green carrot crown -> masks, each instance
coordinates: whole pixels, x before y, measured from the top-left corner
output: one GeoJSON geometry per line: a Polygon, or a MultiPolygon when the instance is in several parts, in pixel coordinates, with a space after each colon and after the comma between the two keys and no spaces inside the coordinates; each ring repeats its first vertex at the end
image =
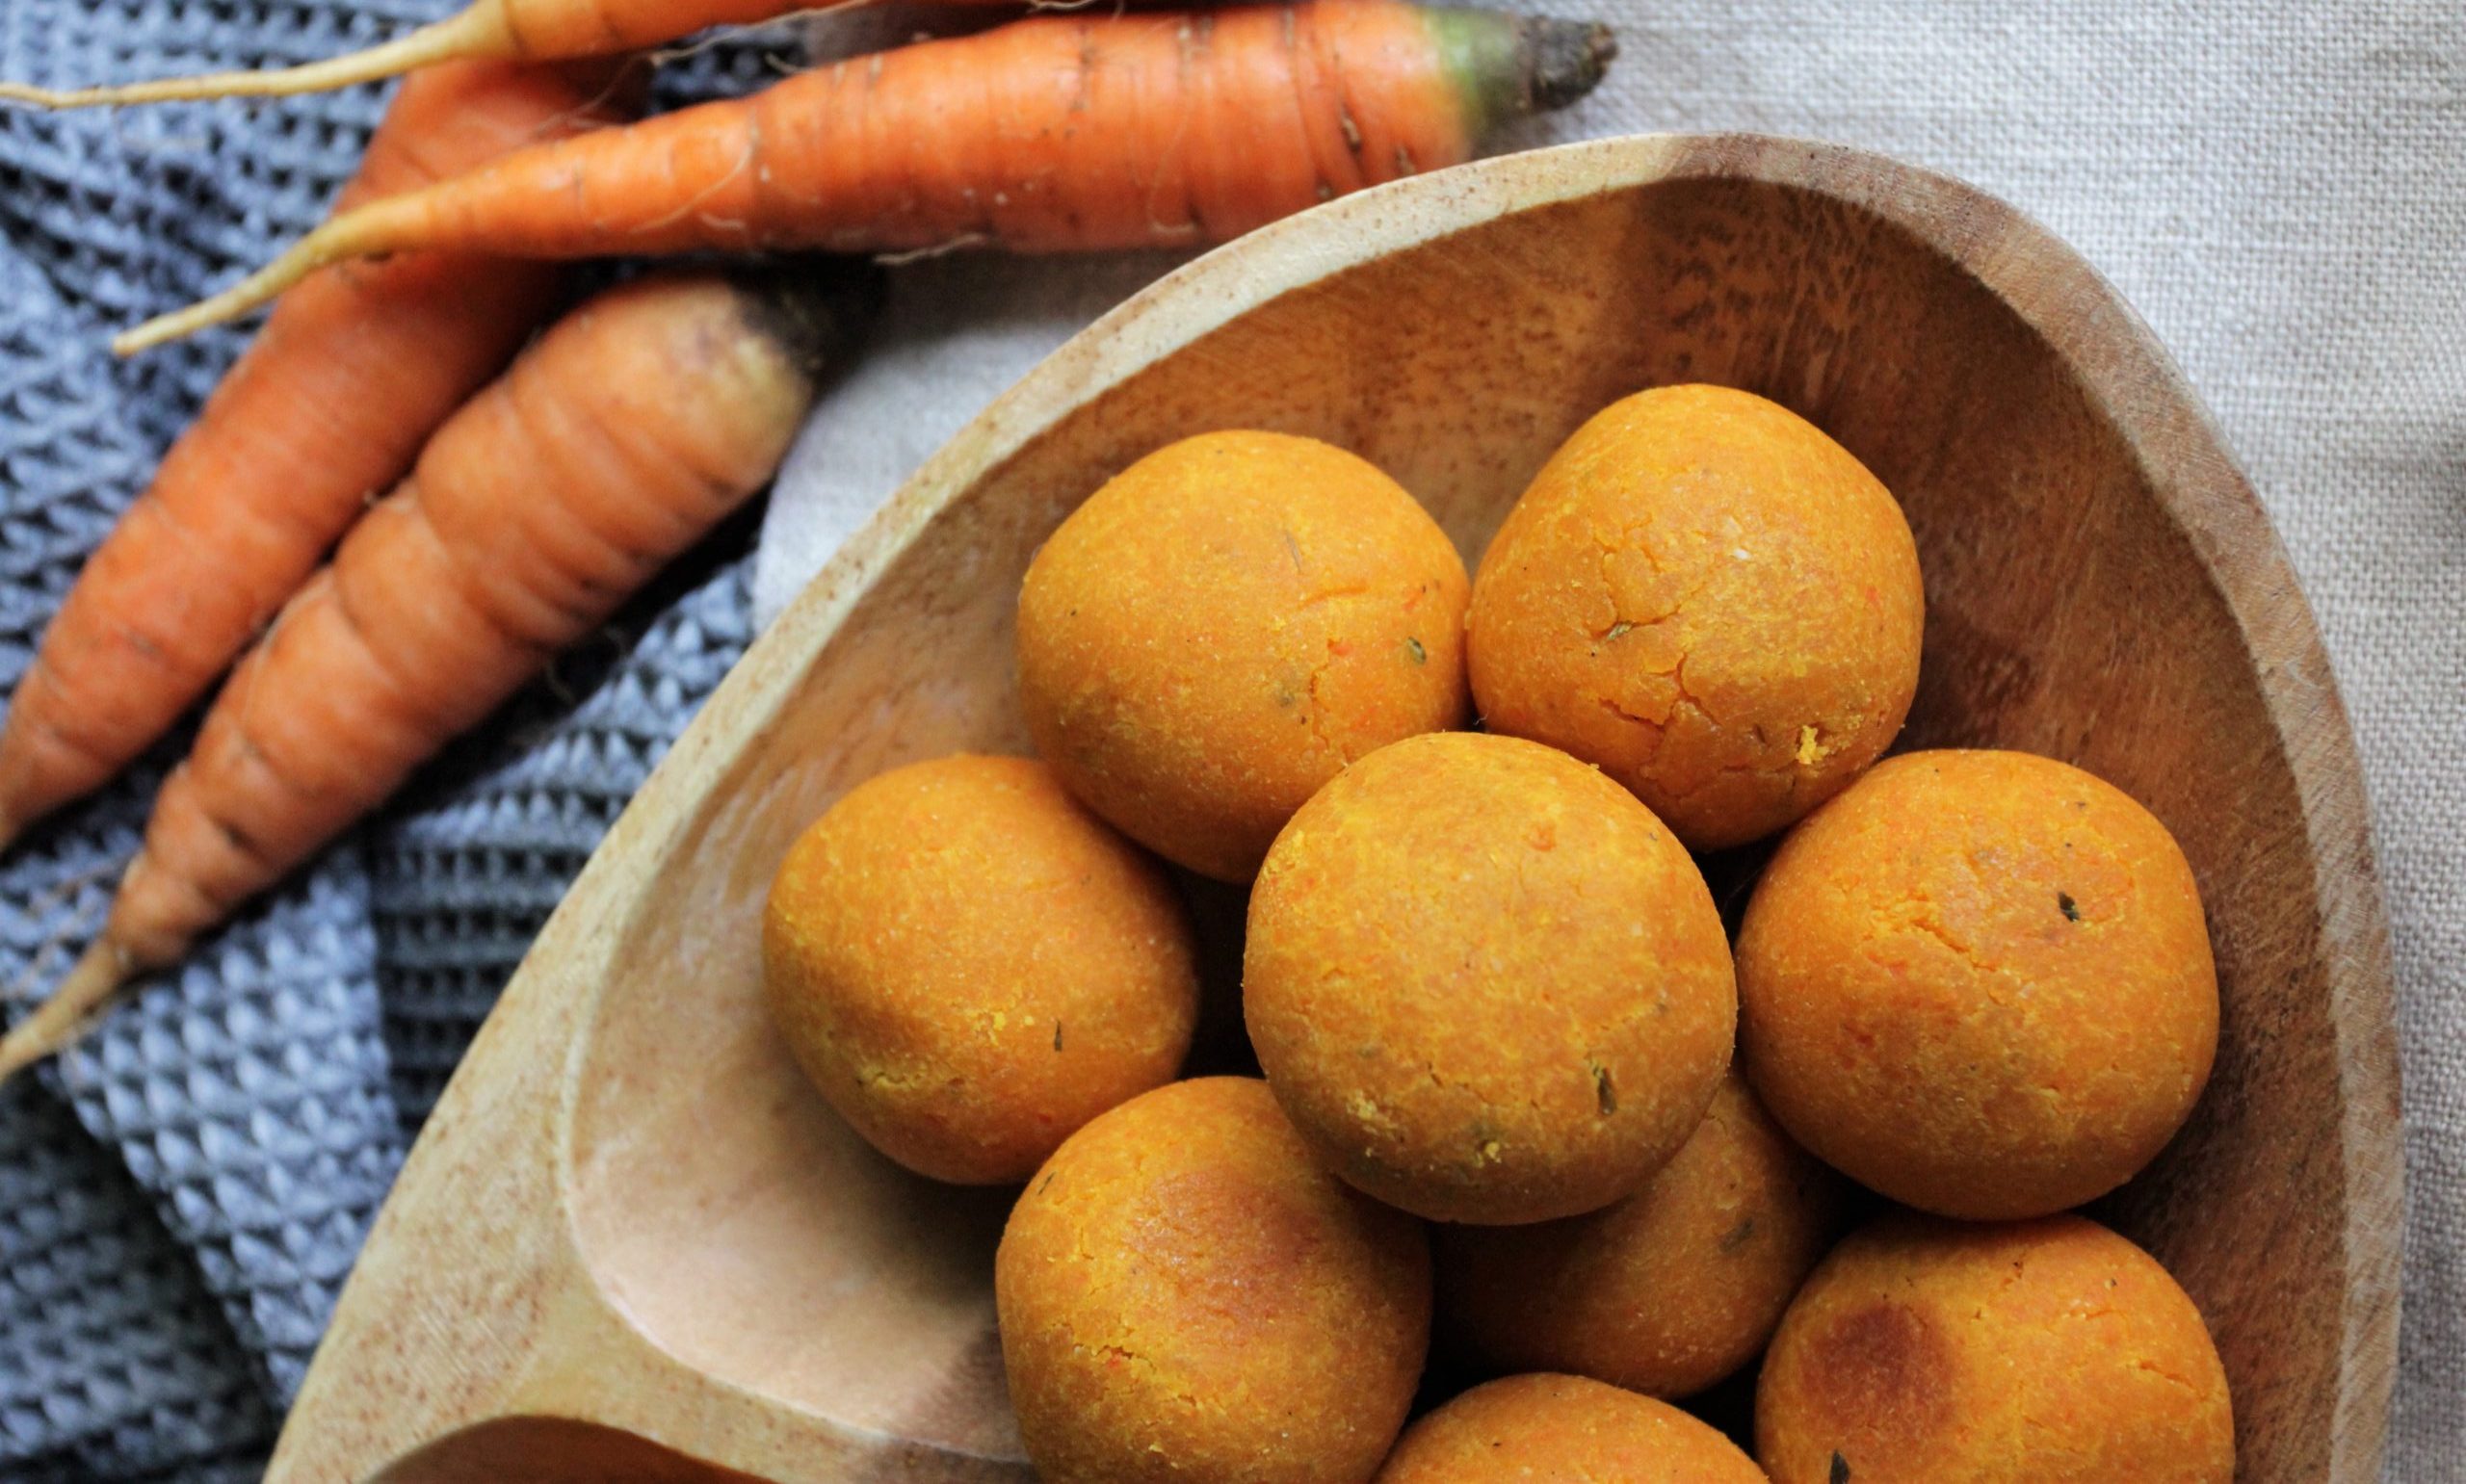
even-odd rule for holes
{"type": "Polygon", "coordinates": [[[1600,82],[1618,50],[1613,33],[1603,24],[1533,17],[1493,11],[1432,9],[1424,13],[1445,65],[1466,106],[1468,131],[1478,138],[1514,119],[1562,108],[1588,94],[1600,82]]]}

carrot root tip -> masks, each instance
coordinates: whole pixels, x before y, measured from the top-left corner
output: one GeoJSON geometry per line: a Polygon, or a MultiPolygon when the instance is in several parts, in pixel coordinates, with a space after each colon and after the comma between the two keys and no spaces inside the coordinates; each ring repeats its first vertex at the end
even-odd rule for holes
{"type": "Polygon", "coordinates": [[[34,1063],[60,1052],[79,1038],[92,1018],[127,981],[134,965],[119,945],[107,936],[96,940],[68,971],[51,996],[22,1022],[0,1037],[0,1083],[34,1063]]]}
{"type": "Polygon", "coordinates": [[[111,347],[116,355],[126,357],[214,325],[236,320],[263,307],[312,272],[366,249],[336,229],[360,221],[368,208],[360,208],[318,228],[260,270],[231,287],[179,310],[158,316],[113,337],[111,347]]]}
{"type": "Polygon", "coordinates": [[[491,8],[475,7],[362,51],[289,67],[153,79],[134,83],[61,90],[0,82],[0,99],[58,110],[226,98],[284,96],[322,91],[386,78],[460,56],[512,56],[516,54],[491,8]]]}

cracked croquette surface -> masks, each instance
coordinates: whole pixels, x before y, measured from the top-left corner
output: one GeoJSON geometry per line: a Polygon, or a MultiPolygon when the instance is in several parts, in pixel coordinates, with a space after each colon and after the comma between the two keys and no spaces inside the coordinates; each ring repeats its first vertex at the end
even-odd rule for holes
{"type": "Polygon", "coordinates": [[[1354,1193],[1316,1165],[1262,1081],[1218,1077],[1180,1082],[1139,1097],[1086,1125],[1030,1182],[1008,1222],[996,1259],[996,1299],[1010,1391],[1031,1459],[1047,1484],[1172,1479],[1183,1484],[1360,1484],[1372,1475],[1405,1418],[1426,1353],[1430,1305],[1430,1262],[1421,1224],[1354,1193]]]}
{"type": "Polygon", "coordinates": [[[1983,1484],[2224,1484],[2234,1476],[2232,1415],[2223,1368],[2195,1306],[2157,1262],[2122,1237],[2082,1217],[2065,1215],[2012,1225],[1976,1226],[1901,1212],[1848,1237],[1811,1277],[1785,1316],[1760,1373],[1756,1414],[1757,1454],[1775,1484],[1911,1484],[1959,1478],[1983,1484]]]}
{"type": "Polygon", "coordinates": [[[1718,1430],[1668,1404],[1592,1380],[1559,1374],[1525,1374],[1495,1380],[1467,1392],[1416,1421],[1378,1474],[1377,1484],[1765,1484],[1765,1474],[1718,1430]]]}
{"type": "Polygon", "coordinates": [[[1198,993],[1194,950],[1184,907],[1159,865],[1072,799],[1043,765],[1029,759],[961,755],[906,766],[870,779],[846,794],[793,844],[765,903],[765,985],[774,1018],[810,1080],[848,1122],[891,1159],[936,1179],[975,1184],[1023,1179],[1088,1118],[1173,1077],[1192,1039],[1198,993]]]}
{"type": "Polygon", "coordinates": [[[1271,432],[1226,431],[1187,438],[1144,456],[1097,491],[1059,528],[1032,561],[1021,590],[1018,641],[1022,706],[1032,737],[1075,793],[1118,827],[1172,860],[1220,880],[1248,880],[1281,824],[1317,788],[1351,761],[1396,739],[1461,724],[1468,712],[1462,632],[1469,579],[1450,539],[1404,488],[1362,458],[1316,440],[1271,432]]]}
{"type": "Polygon", "coordinates": [[[1733,1067],[1702,1123],[1678,1153],[1635,1194],[1603,1210],[1559,1221],[1502,1227],[1442,1226],[1435,1230],[1440,1333],[1491,1371],[1544,1370],[1585,1375],[1646,1394],[1682,1398],[1706,1389],[1746,1365],[1769,1340],[1791,1297],[1835,1236],[1845,1184],[1781,1133],[1733,1067]]]}
{"type": "Polygon", "coordinates": [[[1356,763],[1305,805],[1278,838],[1252,891],[1244,969],[1245,1020],[1272,1087],[1305,1137],[1340,1175],[1376,1197],[1432,1219],[1495,1223],[1541,1220],[1597,1209],[1634,1191],[1694,1133],[1728,1064],[1737,1009],[1730,957],[1718,913],[1692,858],[1653,814],[1596,769],[1535,742],[1459,732],[1407,739],[1356,763]]]}
{"type": "Polygon", "coordinates": [[[1779,830],[1838,791],[1883,752],[1902,723],[1917,683],[1924,604],[1914,541],[1897,501],[1857,459],[1804,419],[1752,393],[1685,384],[1638,393],[1597,413],[1559,450],[1516,504],[1482,559],[1471,601],[1468,650],[1472,688],[1490,730],[1540,740],[1599,765],[1633,791],[1695,849],[1731,846],[1779,830]]]}
{"type": "Polygon", "coordinates": [[[1743,1059],[1769,1110],[1810,1151],[1904,1205],[1973,1219],[2016,1219],[2065,1210],[2108,1192],[2151,1160],[2189,1114],[2211,1073],[2220,1013],[2214,962],[2192,871],[2165,826],[2121,791],[2072,766],[2016,751],[1932,751],[1889,758],[1784,840],[1750,898],[1738,945],[1743,1059]]]}

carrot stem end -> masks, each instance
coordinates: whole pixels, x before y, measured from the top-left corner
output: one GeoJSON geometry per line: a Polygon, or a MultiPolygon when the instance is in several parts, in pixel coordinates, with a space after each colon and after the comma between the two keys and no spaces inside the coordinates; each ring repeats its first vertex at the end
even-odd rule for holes
{"type": "Polygon", "coordinates": [[[1468,132],[1477,140],[1515,119],[1564,108],[1592,92],[1618,52],[1614,33],[1604,24],[1532,17],[1483,10],[1433,9],[1425,13],[1467,115],[1468,132]]]}

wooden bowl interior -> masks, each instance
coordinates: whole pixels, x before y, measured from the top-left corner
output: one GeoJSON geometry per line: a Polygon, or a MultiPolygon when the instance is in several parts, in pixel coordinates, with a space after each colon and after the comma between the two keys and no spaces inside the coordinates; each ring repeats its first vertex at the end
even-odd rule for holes
{"type": "MultiPolygon", "coordinates": [[[[2213,1086],[2187,1133],[2105,1212],[2171,1266],[2209,1315],[2235,1388],[2244,1478],[2321,1476],[2338,1379],[2344,1265],[2338,1079],[2313,875],[2295,783],[2235,613],[2127,434],[2061,351],[1945,250],[1877,211],[1816,189],[1687,175],[1513,214],[1341,272],[1251,310],[1091,400],[967,487],[881,566],[779,715],[698,808],[663,879],[628,920],[574,1079],[570,1181],[576,1235],[594,1278],[655,1344],[729,1383],[854,1428],[901,1434],[991,1460],[1017,1456],[991,1327],[990,1257],[1010,1191],[955,1191],[902,1174],[859,1144],[802,1081],[773,1033],[759,998],[758,918],[770,874],[798,830],[852,784],[897,763],[960,749],[1025,751],[1011,688],[1014,592],[1032,552],[1077,502],[1132,459],[1169,439],[1219,427],[1309,433],[1359,451],[1415,492],[1473,561],[1532,474],[1573,427],[1615,397],[1658,383],[1706,379],[1754,390],[1797,409],[1846,444],[1901,497],[1921,546],[1929,605],[1924,684],[1903,743],[2017,746],[2071,760],[2132,791],[2174,829],[2200,875],[2225,992],[2224,1038],[2213,1086]]],[[[2172,414],[2208,447],[2196,409],[2172,414]]]]}
{"type": "Polygon", "coordinates": [[[370,1484],[766,1484],[756,1476],[722,1468],[667,1449],[623,1430],[567,1419],[527,1416],[504,1418],[459,1430],[422,1448],[377,1472],[370,1484]]]}

